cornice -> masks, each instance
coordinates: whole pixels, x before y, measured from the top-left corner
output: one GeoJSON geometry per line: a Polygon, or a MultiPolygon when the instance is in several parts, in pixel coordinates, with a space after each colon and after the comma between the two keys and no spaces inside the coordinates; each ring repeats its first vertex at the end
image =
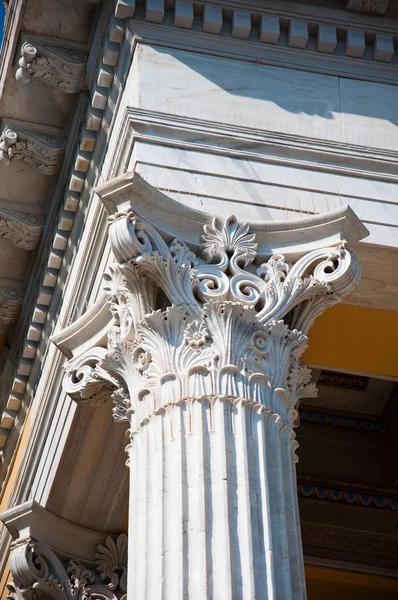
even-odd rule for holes
{"type": "Polygon", "coordinates": [[[395,34],[398,27],[398,19],[390,17],[382,17],[361,12],[354,12],[343,9],[343,0],[339,6],[333,7],[327,6],[320,0],[318,4],[308,3],[303,0],[300,2],[285,0],[267,0],[266,6],[261,0],[215,0],[214,4],[221,6],[224,9],[239,9],[248,10],[253,13],[264,12],[283,18],[306,19],[313,23],[328,24],[332,24],[339,27],[351,27],[359,29],[366,29],[374,32],[379,31],[385,33],[395,34]]]}
{"type": "MultiPolygon", "coordinates": [[[[81,196],[84,191],[92,157],[96,147],[98,133],[101,129],[110,89],[113,83],[114,74],[112,69],[112,77],[106,81],[107,89],[99,85],[102,81],[101,65],[108,60],[110,49],[112,66],[117,66],[121,49],[121,43],[124,38],[127,17],[125,9],[125,2],[118,0],[115,4],[113,15],[107,33],[104,37],[102,61],[100,56],[96,82],[93,88],[91,102],[88,108],[67,180],[65,196],[56,221],[55,232],[42,269],[42,276],[35,286],[36,298],[30,305],[20,333],[19,351],[13,360],[14,371],[7,387],[5,407],[1,419],[0,452],[7,462],[1,466],[4,474],[11,464],[26,414],[22,403],[35,362],[39,344],[57,283],[68,241],[80,203],[81,196]],[[21,413],[21,418],[18,424],[19,433],[13,441],[14,450],[5,454],[4,450],[15,420],[21,413]],[[104,88],[106,92],[105,102],[102,95],[104,88]]],[[[2,125],[12,127],[15,122],[9,120],[3,121],[2,125]]]]}
{"type": "MultiPolygon", "coordinates": [[[[127,107],[128,123],[134,134],[134,143],[138,141],[153,143],[159,142],[164,146],[201,150],[214,154],[251,159],[258,161],[302,168],[309,168],[313,171],[328,172],[370,179],[398,182],[398,151],[351,143],[340,142],[267,130],[214,122],[141,109],[127,107]]],[[[131,141],[128,137],[129,148],[119,147],[119,154],[131,152],[131,141]]]]}
{"type": "MultiPolygon", "coordinates": [[[[356,33],[348,52],[345,40],[339,38],[333,52],[321,51],[317,44],[317,34],[310,35],[311,29],[307,23],[300,23],[299,31],[304,26],[305,33],[302,37],[303,41],[301,46],[292,46],[289,42],[288,33],[281,32],[276,43],[262,41],[261,27],[252,26],[253,16],[248,12],[246,18],[250,32],[247,37],[234,36],[231,23],[227,22],[216,33],[207,33],[200,17],[195,17],[190,25],[184,28],[176,25],[173,13],[168,11],[163,18],[161,27],[141,17],[130,21],[130,36],[133,44],[144,43],[206,53],[212,55],[285,68],[289,68],[342,77],[398,85],[396,76],[398,60],[396,51],[385,55],[386,59],[376,60],[373,46],[369,43],[365,45],[366,32],[360,32],[360,55],[356,54],[356,33]]],[[[392,43],[393,36],[390,36],[388,44],[392,43]]],[[[370,35],[375,39],[374,34],[370,35]]]]}

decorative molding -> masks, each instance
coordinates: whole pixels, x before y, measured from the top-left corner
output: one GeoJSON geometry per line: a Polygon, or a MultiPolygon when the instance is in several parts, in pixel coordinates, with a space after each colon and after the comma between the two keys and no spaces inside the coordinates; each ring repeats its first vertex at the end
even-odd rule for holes
{"type": "Polygon", "coordinates": [[[44,218],[40,215],[8,208],[0,204],[0,237],[6,239],[16,246],[26,250],[32,250],[37,247],[39,242],[44,225],[44,218]]]}
{"type": "MultiPolygon", "coordinates": [[[[261,129],[245,127],[200,119],[129,107],[127,111],[132,132],[142,142],[155,143],[160,137],[167,138],[167,146],[196,151],[202,147],[210,154],[242,158],[292,167],[307,168],[321,172],[387,181],[398,182],[396,167],[398,160],[398,144],[388,137],[388,144],[392,149],[385,149],[367,145],[360,145],[365,141],[358,136],[351,143],[315,138],[297,134],[280,132],[267,129],[267,122],[263,120],[261,129]]],[[[125,151],[123,145],[119,151],[125,151]]]]}
{"type": "Polygon", "coordinates": [[[305,498],[310,498],[318,500],[330,501],[375,508],[387,509],[397,511],[398,509],[398,496],[376,495],[372,493],[361,492],[345,489],[324,487],[317,485],[313,485],[306,483],[299,483],[298,488],[298,495],[305,498]]]}
{"type": "Polygon", "coordinates": [[[13,580],[8,584],[9,598],[16,600],[36,598],[38,592],[55,598],[69,600],[74,597],[83,600],[92,594],[96,597],[114,600],[124,597],[127,586],[127,534],[109,535],[74,524],[45,509],[34,501],[28,501],[1,514],[0,519],[6,526],[15,541],[11,545],[9,565],[13,580]]]}
{"type": "Polygon", "coordinates": [[[364,13],[383,15],[387,11],[389,0],[346,0],[345,7],[347,10],[355,12],[366,12],[364,13]]]}
{"type": "MultiPolygon", "coordinates": [[[[383,31],[367,29],[361,24],[352,29],[346,23],[328,24],[326,42],[323,21],[317,22],[311,17],[304,17],[298,21],[308,32],[306,45],[302,47],[293,47],[289,33],[289,25],[291,21],[298,23],[296,19],[277,17],[281,32],[277,42],[264,40],[264,31],[261,24],[267,20],[267,15],[252,11],[249,39],[243,39],[232,35],[231,24],[225,15],[220,33],[207,34],[204,23],[199,14],[195,14],[192,25],[187,28],[172,26],[173,14],[170,7],[162,18],[166,27],[160,29],[149,19],[138,15],[131,20],[129,28],[133,46],[142,42],[154,43],[168,46],[171,42],[175,48],[191,51],[193,46],[213,55],[236,59],[237,54],[243,60],[260,64],[295,68],[325,75],[344,76],[364,80],[395,84],[397,67],[395,59],[394,30],[383,31]],[[329,38],[336,38],[336,42],[330,43],[329,38]]],[[[270,40],[274,39],[272,24],[269,31],[270,40]]]]}
{"type": "Polygon", "coordinates": [[[95,557],[96,571],[92,570],[78,560],[71,558],[67,561],[55,553],[49,546],[31,537],[19,537],[11,546],[11,551],[9,563],[13,580],[6,585],[9,591],[7,598],[11,600],[32,600],[37,597],[37,593],[59,599],[70,600],[74,598],[81,600],[92,597],[106,598],[108,600],[126,599],[127,583],[127,536],[123,532],[115,540],[109,535],[103,545],[99,545],[95,557]]]}
{"type": "MultiPolygon", "coordinates": [[[[59,218],[46,264],[43,271],[41,284],[32,312],[26,335],[20,350],[19,358],[15,367],[15,373],[10,384],[4,415],[10,416],[10,409],[15,414],[22,401],[30,374],[35,360],[38,347],[36,332],[40,332],[46,317],[67,246],[69,234],[72,229],[87,175],[87,171],[81,171],[77,170],[71,170],[69,182],[64,204],[61,209],[59,218]],[[48,274],[50,269],[53,276],[49,281],[48,274]],[[80,177],[76,179],[76,172],[80,177]]],[[[100,110],[93,106],[93,99],[87,111],[84,125],[76,150],[78,156],[81,149],[91,156],[95,152],[97,133],[101,129],[105,106],[100,110]]],[[[117,2],[113,16],[117,19],[110,19],[108,34],[104,36],[102,52],[102,59],[105,64],[108,58],[109,48],[112,48],[112,61],[115,66],[118,61],[122,42],[120,26],[121,21],[125,20],[132,14],[121,11],[122,3],[117,2]],[[114,42],[116,28],[118,41],[114,42]]],[[[13,130],[17,128],[13,122],[4,144],[0,138],[0,164],[10,164],[10,147],[14,142],[13,130]]],[[[14,419],[8,418],[0,436],[0,453],[5,460],[4,449],[7,443],[13,424],[14,419]]],[[[13,452],[6,457],[6,461],[12,461],[13,452]]],[[[100,67],[98,67],[98,82],[101,75],[100,67]]],[[[112,80],[106,84],[111,87],[112,80]]],[[[24,416],[22,414],[21,427],[23,423],[24,416]]],[[[77,162],[78,167],[83,163],[77,162]]],[[[3,465],[6,473],[6,465],[3,465]]]]}
{"type": "Polygon", "coordinates": [[[266,262],[258,262],[256,236],[231,216],[224,224],[215,219],[203,228],[201,251],[196,254],[180,239],[167,243],[151,224],[130,211],[112,216],[109,233],[112,249],[118,263],[106,269],[103,286],[115,324],[108,332],[108,349],[94,348],[68,362],[63,387],[74,399],[95,405],[104,401],[114,386],[115,420],[133,419],[136,427],[168,404],[188,398],[225,396],[244,399],[278,414],[284,422],[292,425],[297,415],[295,408],[299,398],[314,396],[317,390],[310,381],[310,371],[298,362],[306,346],[306,334],[315,318],[356,285],[361,273],[352,253],[345,245],[314,250],[292,264],[287,264],[283,255],[274,255],[266,262]],[[159,309],[157,300],[160,292],[171,305],[165,310],[159,309]]]}
{"type": "Polygon", "coordinates": [[[11,162],[11,158],[13,157],[12,147],[16,144],[17,140],[17,133],[8,127],[5,127],[2,132],[0,136],[0,165],[9,166],[11,162]]]}
{"type": "Polygon", "coordinates": [[[22,127],[14,130],[7,126],[3,131],[0,138],[0,160],[4,166],[9,166],[12,160],[20,161],[31,166],[33,166],[46,175],[53,175],[57,173],[62,157],[64,149],[64,139],[48,133],[42,133],[22,127]]]}
{"type": "Polygon", "coordinates": [[[18,319],[23,300],[24,294],[23,290],[14,283],[10,281],[0,280],[0,323],[9,324],[15,323],[18,319]]]}
{"type": "Polygon", "coordinates": [[[70,94],[78,92],[81,86],[86,65],[87,58],[84,53],[72,48],[66,48],[44,44],[35,44],[25,41],[22,45],[20,51],[19,67],[16,72],[16,80],[23,83],[29,83],[32,77],[41,79],[53,87],[70,94]]]}

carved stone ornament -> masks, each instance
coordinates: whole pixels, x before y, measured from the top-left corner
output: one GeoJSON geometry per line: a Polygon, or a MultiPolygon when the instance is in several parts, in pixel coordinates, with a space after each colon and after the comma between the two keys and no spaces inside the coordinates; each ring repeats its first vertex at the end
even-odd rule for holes
{"type": "Polygon", "coordinates": [[[55,600],[117,600],[126,598],[127,584],[127,549],[128,543],[126,534],[121,534],[115,541],[111,536],[107,536],[104,545],[99,545],[95,559],[95,567],[87,566],[78,560],[73,558],[66,560],[60,557],[47,545],[30,537],[17,539],[11,546],[10,569],[13,579],[7,586],[9,593],[7,598],[11,600],[34,600],[51,597],[55,600]]]}
{"type": "Polygon", "coordinates": [[[387,11],[389,0],[346,0],[346,9],[355,12],[362,12],[366,13],[383,15],[387,11]]]}
{"type": "Polygon", "coordinates": [[[27,250],[32,250],[37,247],[40,239],[44,224],[43,216],[12,209],[0,204],[0,236],[20,248],[27,250]]]}
{"type": "Polygon", "coordinates": [[[338,246],[313,250],[290,265],[283,255],[273,255],[265,262],[257,262],[256,238],[247,225],[239,225],[234,216],[222,223],[217,219],[204,227],[201,250],[196,254],[179,238],[168,243],[153,226],[132,212],[112,216],[109,235],[117,263],[109,267],[104,275],[103,286],[114,323],[108,334],[108,349],[96,347],[68,363],[64,381],[65,390],[76,400],[96,404],[105,401],[113,389],[115,420],[131,420],[133,434],[153,415],[180,401],[203,397],[239,399],[278,414],[284,423],[292,426],[297,416],[295,408],[300,398],[316,396],[316,386],[310,383],[310,370],[300,364],[300,357],[307,345],[307,333],[315,318],[355,286],[360,276],[360,270],[352,252],[344,242],[338,246]]]}
{"type": "Polygon", "coordinates": [[[0,323],[11,324],[17,321],[22,304],[24,295],[23,290],[11,282],[5,282],[0,279],[0,323]]]}
{"type": "Polygon", "coordinates": [[[7,126],[3,131],[0,137],[0,163],[8,167],[12,160],[20,161],[26,164],[33,166],[46,175],[53,175],[57,173],[63,153],[64,147],[64,139],[47,133],[41,133],[25,129],[19,129],[15,131],[7,126]]]}
{"type": "Polygon", "coordinates": [[[36,44],[34,45],[29,42],[23,42],[20,52],[21,56],[18,63],[19,67],[16,72],[16,80],[23,83],[29,83],[32,77],[41,79],[53,87],[68,93],[74,93],[78,92],[81,86],[87,60],[85,54],[79,51],[74,49],[48,45],[36,44]]]}

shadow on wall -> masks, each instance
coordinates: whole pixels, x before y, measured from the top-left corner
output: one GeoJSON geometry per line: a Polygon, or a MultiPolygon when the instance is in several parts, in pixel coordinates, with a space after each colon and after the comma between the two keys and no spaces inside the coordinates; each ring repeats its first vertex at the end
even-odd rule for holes
{"type": "Polygon", "coordinates": [[[273,114],[272,105],[280,107],[280,112],[316,116],[332,121],[339,120],[342,114],[354,115],[371,120],[376,124],[389,123],[398,126],[398,113],[396,109],[398,101],[398,90],[396,86],[315,73],[219,57],[193,52],[156,47],[156,53],[162,63],[172,67],[172,78],[168,74],[168,85],[158,81],[156,97],[163,95],[165,89],[172,87],[176,102],[178,92],[180,101],[191,98],[195,95],[197,99],[210,104],[223,96],[224,107],[226,111],[233,106],[237,107],[236,99],[229,102],[224,91],[230,96],[251,99],[246,108],[255,110],[259,100],[264,108],[264,102],[268,103],[273,114]],[[186,66],[191,71],[189,85],[188,89],[186,66]]]}

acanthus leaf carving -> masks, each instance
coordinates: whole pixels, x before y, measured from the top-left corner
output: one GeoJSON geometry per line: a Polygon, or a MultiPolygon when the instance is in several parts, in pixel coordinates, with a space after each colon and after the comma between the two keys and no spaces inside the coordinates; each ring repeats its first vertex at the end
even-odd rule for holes
{"type": "Polygon", "coordinates": [[[124,597],[127,587],[127,538],[126,534],[121,534],[115,540],[109,535],[106,539],[104,545],[99,545],[95,556],[92,561],[95,565],[95,571],[88,567],[79,560],[72,558],[67,561],[58,557],[56,553],[45,544],[32,538],[19,538],[11,545],[10,568],[13,579],[7,585],[9,592],[7,597],[11,600],[37,600],[41,593],[56,600],[90,600],[98,599],[117,600],[124,597]]]}
{"type": "MultiPolygon", "coordinates": [[[[109,267],[104,276],[104,288],[115,323],[108,336],[108,349],[101,349],[101,359],[91,366],[90,390],[102,379],[116,388],[112,395],[115,404],[114,415],[117,420],[130,420],[132,433],[156,413],[166,409],[169,404],[201,397],[221,397],[249,401],[275,413],[290,427],[297,418],[296,406],[300,398],[316,396],[316,386],[310,383],[310,371],[300,363],[300,357],[307,345],[306,335],[315,317],[356,285],[360,275],[359,267],[351,250],[343,242],[338,246],[314,250],[290,264],[281,254],[272,255],[267,261],[257,256],[257,242],[247,225],[239,225],[235,217],[231,217],[223,224],[216,219],[204,228],[202,250],[195,254],[180,238],[168,244],[152,225],[130,211],[116,214],[110,221],[110,240],[117,262],[109,267]]],[[[65,389],[69,389],[74,367],[73,360],[66,375],[65,389]]],[[[77,382],[74,398],[79,394],[84,398],[88,388],[77,382]]]]}
{"type": "Polygon", "coordinates": [[[17,321],[23,301],[23,297],[24,295],[23,290],[12,282],[0,281],[0,322],[6,324],[11,324],[17,321]]]}
{"type": "Polygon", "coordinates": [[[0,236],[9,241],[17,247],[27,250],[32,250],[37,247],[40,239],[44,224],[44,220],[42,216],[7,208],[0,205],[0,236]]]}
{"type": "Polygon", "coordinates": [[[64,140],[57,136],[51,134],[33,131],[23,128],[17,130],[16,132],[7,126],[3,131],[0,138],[0,160],[2,165],[9,166],[12,160],[20,161],[26,164],[33,166],[46,175],[53,175],[57,173],[62,157],[64,149],[64,140]]]}
{"type": "Polygon", "coordinates": [[[19,61],[19,67],[16,72],[16,80],[24,83],[28,83],[32,77],[41,79],[50,85],[67,93],[75,93],[79,91],[81,84],[86,64],[86,56],[81,52],[75,49],[49,45],[38,44],[34,45],[29,42],[24,42],[21,47],[21,57],[19,61]]]}
{"type": "Polygon", "coordinates": [[[116,541],[110,536],[107,537],[104,545],[100,545],[96,554],[97,570],[100,574],[103,581],[107,583],[109,589],[114,590],[119,586],[122,591],[127,592],[127,561],[128,539],[126,534],[120,534],[116,541]]]}

